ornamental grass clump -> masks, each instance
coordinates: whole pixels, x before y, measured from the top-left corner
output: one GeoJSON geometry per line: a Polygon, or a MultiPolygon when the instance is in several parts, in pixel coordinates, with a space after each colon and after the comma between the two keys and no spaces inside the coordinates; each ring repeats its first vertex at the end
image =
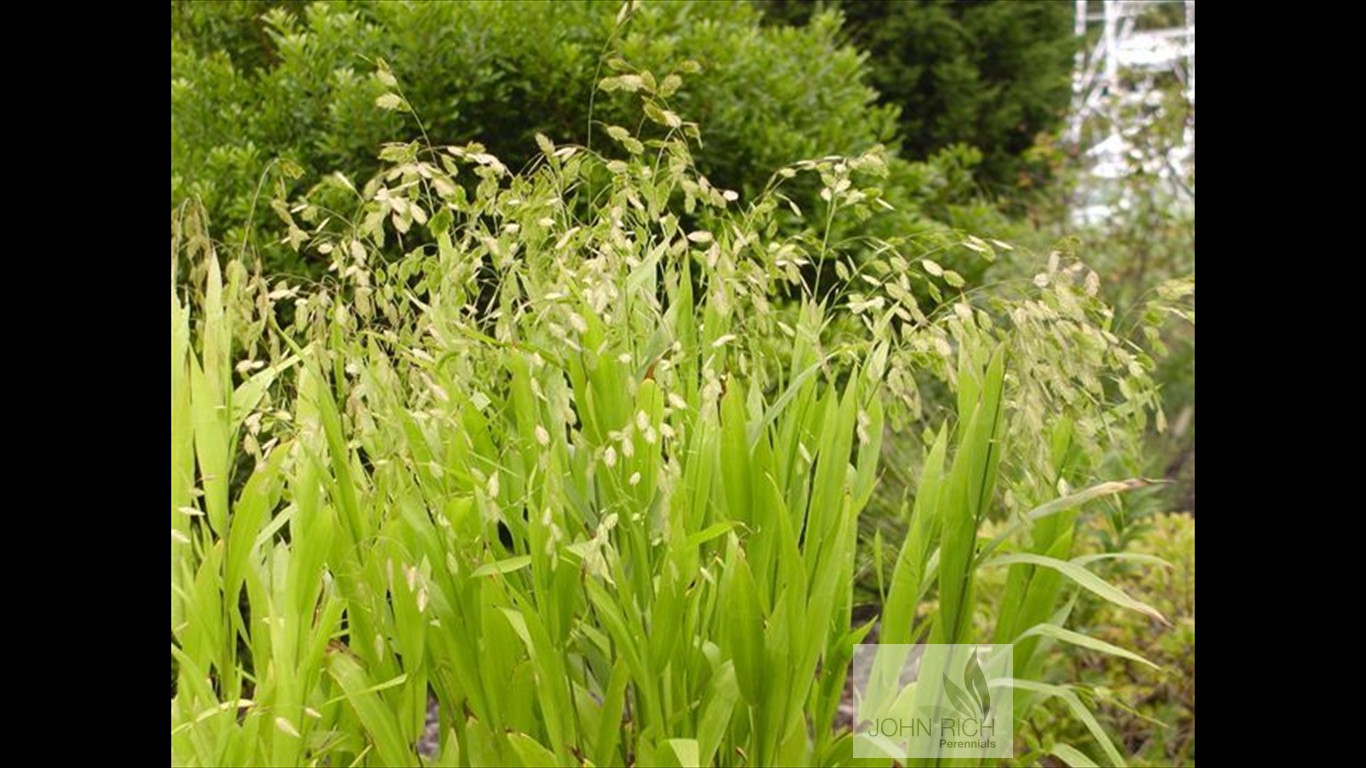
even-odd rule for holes
{"type": "MultiPolygon", "coordinates": [[[[601,147],[559,146],[539,135],[540,158],[516,174],[478,145],[395,144],[382,149],[383,171],[360,187],[341,173],[328,179],[327,200],[348,191],[351,210],[276,201],[291,244],[331,258],[330,278],[316,285],[272,283],[235,258],[224,265],[192,206],[173,214],[171,291],[172,763],[191,765],[821,765],[848,762],[850,733],[835,727],[852,649],[873,626],[852,621],[858,518],[875,493],[883,435],[918,404],[913,374],[922,360],[954,383],[958,416],[934,436],[886,598],[883,637],[968,643],[974,632],[974,573],[993,562],[1015,568],[1030,597],[999,631],[1007,639],[1050,617],[1066,586],[1034,574],[1057,573],[1118,602],[1038,531],[1113,485],[1035,511],[1036,549],[1003,555],[1016,539],[980,544],[1012,410],[1008,333],[967,313],[924,313],[897,280],[856,271],[827,236],[837,218],[868,216],[878,207],[881,154],[815,159],[781,170],[761,197],[746,201],[695,172],[691,151],[699,130],[668,108],[677,77],[628,71],[601,86],[640,94],[644,119],[639,130],[600,125],[601,147]],[[801,174],[819,180],[827,207],[801,235],[777,236],[783,182],[801,174]],[[417,751],[435,698],[437,751],[417,751]]],[[[396,82],[381,68],[381,108],[408,109],[396,82]]],[[[953,272],[904,270],[948,293],[962,286],[953,272]]]]}

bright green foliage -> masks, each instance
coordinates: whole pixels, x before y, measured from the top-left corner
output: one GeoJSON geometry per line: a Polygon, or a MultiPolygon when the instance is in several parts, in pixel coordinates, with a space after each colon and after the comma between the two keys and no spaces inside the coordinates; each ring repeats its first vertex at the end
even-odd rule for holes
{"type": "MultiPolygon", "coordinates": [[[[808,717],[831,723],[847,651],[855,520],[871,489],[877,444],[864,444],[850,467],[860,413],[872,408],[868,429],[880,434],[875,382],[855,367],[844,385],[820,372],[836,351],[821,349],[821,307],[805,306],[785,375],[768,381],[746,370],[747,293],[731,276],[750,267],[736,258],[749,244],[724,227],[684,233],[662,209],[666,188],[626,186],[642,164],[623,170],[601,219],[565,229],[557,189],[582,161],[572,146],[545,170],[499,193],[495,161],[479,152],[461,152],[491,183],[451,229],[436,226],[438,249],[395,266],[422,285],[417,295],[389,297],[393,284],[379,275],[354,307],[322,305],[320,336],[291,355],[255,377],[299,361],[293,397],[270,412],[294,426],[266,448],[228,513],[227,483],[234,433],[256,377],[237,390],[195,382],[227,376],[228,337],[217,263],[209,256],[197,350],[184,343],[188,310],[173,293],[173,446],[192,442],[198,452],[205,526],[185,481],[196,464],[173,452],[173,653],[182,670],[173,715],[173,755],[178,763],[290,763],[324,756],[349,761],[371,749],[380,764],[412,764],[429,685],[442,703],[445,750],[462,764],[573,764],[583,755],[596,763],[818,762],[832,749],[833,729],[809,730],[808,717]],[[467,286],[484,260],[500,274],[490,307],[503,308],[492,328],[480,327],[467,286]],[[482,212],[499,213],[498,231],[521,234],[502,243],[480,223],[482,212]],[[191,437],[174,427],[188,398],[191,437]],[[612,251],[635,239],[642,261],[612,251]],[[189,398],[175,384],[188,364],[189,398]],[[236,610],[244,581],[250,617],[236,610]],[[602,255],[569,260],[569,249],[602,255]]],[[[705,205],[725,206],[718,192],[705,205]]]]}
{"type": "MultiPolygon", "coordinates": [[[[860,266],[830,235],[840,219],[872,217],[887,164],[880,153],[802,161],[778,171],[764,193],[746,200],[699,175],[691,150],[699,129],[671,108],[672,77],[620,66],[599,87],[637,100],[638,131],[605,124],[597,150],[535,136],[539,154],[518,174],[480,145],[386,144],[381,172],[358,188],[338,178],[317,195],[351,192],[351,207],[322,208],[314,195],[276,206],[296,247],[330,260],[332,277],[312,287],[263,280],[234,259],[222,267],[194,206],[173,214],[171,289],[172,763],[189,765],[312,764],[415,765],[430,691],[439,703],[440,765],[830,765],[848,762],[849,733],[834,728],[852,648],[872,627],[852,622],[859,517],[874,495],[884,434],[919,419],[936,425],[887,597],[886,635],[971,642],[979,637],[980,575],[1002,565],[1027,579],[1027,609],[999,626],[1013,640],[1036,635],[1104,648],[1064,627],[1060,603],[1083,593],[1153,616],[1154,610],[1102,580],[1064,550],[1081,504],[1132,486],[1113,482],[1055,499],[1052,492],[1004,506],[994,488],[1034,488],[1074,469],[1065,431],[1045,450],[1026,428],[1050,402],[1060,406],[1085,438],[1138,420],[1152,401],[1136,359],[1115,407],[1082,396],[1122,349],[1090,323],[1097,314],[1080,268],[1053,263],[1030,296],[998,307],[965,292],[962,275],[927,258],[912,263],[888,242],[860,266]],[[795,234],[783,234],[784,183],[809,178],[821,202],[795,234]],[[1071,367],[1044,373],[1019,358],[1048,339],[1094,347],[1071,367]],[[956,396],[952,413],[922,413],[917,380],[941,380],[956,396]],[[911,281],[947,308],[927,315],[914,297],[911,281]],[[1064,577],[1034,591],[1044,570],[1064,577]]],[[[1064,699],[1114,763],[1123,760],[1069,686],[1022,677],[1020,689],[1064,699]]],[[[398,114],[413,109],[399,81],[382,65],[375,103],[398,114]]],[[[970,238],[962,246],[987,258],[1008,245],[970,238]]]]}
{"type": "Polygon", "coordinates": [[[850,41],[868,53],[869,83],[879,92],[881,103],[899,107],[901,132],[908,157],[923,158],[959,142],[977,148],[984,154],[977,179],[993,187],[1014,186],[1025,164],[1022,155],[1033,145],[1038,134],[1055,130],[1067,113],[1074,49],[1073,4],[1046,0],[989,0],[974,2],[941,2],[937,0],[760,0],[756,2],[774,22],[805,24],[819,8],[837,8],[844,14],[850,41]]]}
{"type": "MultiPolygon", "coordinates": [[[[1076,598],[1072,589],[1077,587],[1114,605],[1166,622],[1160,612],[1099,578],[1087,566],[1087,558],[1069,559],[1079,510],[1087,502],[1143,486],[1142,481],[1104,483],[1045,503],[1011,520],[992,537],[987,515],[1003,454],[1011,454],[1009,441],[1004,441],[1005,411],[1003,355],[998,351],[989,358],[968,353],[960,355],[956,452],[950,464],[946,458],[950,432],[941,428],[926,459],[904,542],[892,568],[883,607],[882,643],[1013,643],[1014,651],[1015,719],[1027,721],[1034,705],[1047,698],[1063,699],[1112,765],[1125,763],[1121,753],[1072,685],[1044,683],[1046,650],[1061,642],[1152,666],[1151,662],[1123,648],[1064,627],[1076,598]],[[979,577],[1003,565],[1010,566],[1006,585],[983,597],[974,589],[979,577]],[[937,583],[938,598],[927,611],[918,611],[937,583]],[[998,555],[998,549],[1017,547],[1022,551],[998,555]]],[[[1052,461],[1076,456],[1069,447],[1071,425],[1064,421],[1054,433],[1052,461]]],[[[1028,750],[1042,750],[1022,728],[1028,750]]],[[[1065,750],[1076,749],[1065,743],[1056,745],[1065,750]]]]}
{"type": "Polygon", "coordinates": [[[759,26],[760,14],[746,3],[710,3],[699,6],[643,3],[620,46],[621,56],[644,69],[672,67],[685,58],[698,61],[705,76],[690,79],[673,100],[677,110],[707,127],[707,140],[698,153],[698,169],[719,183],[753,195],[763,187],[773,169],[800,160],[833,154],[854,155],[895,139],[896,109],[876,106],[877,92],[870,88],[862,54],[842,43],[840,20],[836,14],[821,14],[803,29],[759,26]]]}

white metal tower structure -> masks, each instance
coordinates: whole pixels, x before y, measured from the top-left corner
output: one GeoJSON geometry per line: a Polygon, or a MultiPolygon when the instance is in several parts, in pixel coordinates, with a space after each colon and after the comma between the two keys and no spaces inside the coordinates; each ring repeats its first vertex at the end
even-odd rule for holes
{"type": "MultiPolygon", "coordinates": [[[[1172,179],[1176,196],[1193,203],[1193,194],[1179,180],[1194,158],[1194,124],[1189,120],[1181,145],[1154,157],[1138,157],[1145,107],[1156,107],[1163,95],[1153,86],[1159,77],[1175,74],[1194,115],[1195,85],[1195,0],[1184,0],[1184,24],[1159,29],[1140,23],[1140,17],[1154,9],[1154,3],[1131,0],[1076,0],[1075,32],[1081,40],[1073,78],[1073,104],[1066,138],[1074,147],[1087,140],[1086,154],[1097,189],[1103,188],[1105,181],[1122,177],[1136,158],[1164,178],[1172,179]]],[[[1080,219],[1091,220],[1104,215],[1105,204],[1090,194],[1091,210],[1080,210],[1080,219]]]]}

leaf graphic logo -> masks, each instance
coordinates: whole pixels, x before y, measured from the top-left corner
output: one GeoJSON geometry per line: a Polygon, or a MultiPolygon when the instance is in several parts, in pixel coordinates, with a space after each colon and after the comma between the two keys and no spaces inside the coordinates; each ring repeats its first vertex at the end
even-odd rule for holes
{"type": "Polygon", "coordinates": [[[961,687],[952,680],[946,672],[943,676],[944,688],[955,709],[966,718],[983,719],[990,713],[991,703],[985,676],[978,662],[976,653],[971,653],[965,665],[961,678],[963,683],[961,687]]]}

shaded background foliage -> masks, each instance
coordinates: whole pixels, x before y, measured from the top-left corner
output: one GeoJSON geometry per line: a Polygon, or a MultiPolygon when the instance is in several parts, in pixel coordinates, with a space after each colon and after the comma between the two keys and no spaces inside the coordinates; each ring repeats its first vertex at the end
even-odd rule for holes
{"type": "Polygon", "coordinates": [[[1056,130],[1066,116],[1070,95],[1070,77],[1076,45],[1072,29],[1074,9],[1070,3],[1035,0],[979,0],[959,3],[933,0],[757,0],[771,24],[809,25],[823,9],[836,8],[845,15],[844,38],[869,54],[868,81],[879,93],[879,104],[898,106],[902,144],[908,157],[924,158],[952,144],[965,143],[983,152],[977,180],[996,192],[1015,185],[1029,169],[1022,155],[1033,145],[1038,134],[1056,130]]]}

